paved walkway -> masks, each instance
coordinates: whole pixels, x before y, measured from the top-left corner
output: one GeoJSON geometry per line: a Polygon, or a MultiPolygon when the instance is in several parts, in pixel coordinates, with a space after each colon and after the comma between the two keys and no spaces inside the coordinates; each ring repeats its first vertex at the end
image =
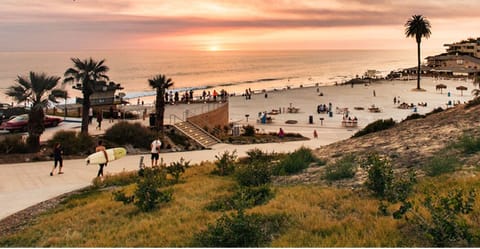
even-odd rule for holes
{"type": "MultiPolygon", "coordinates": [[[[97,173],[98,165],[90,165],[86,166],[84,159],[64,160],[64,170],[65,174],[50,176],[49,173],[54,161],[11,164],[7,165],[0,165],[2,169],[2,174],[0,174],[0,203],[2,203],[0,211],[0,220],[8,216],[38,203],[71,191],[85,187],[90,185],[97,173]]],[[[245,156],[247,151],[254,148],[258,148],[264,151],[273,152],[290,152],[302,146],[314,148],[330,143],[334,140],[339,140],[349,136],[352,134],[345,134],[344,137],[335,137],[339,134],[320,134],[318,136],[326,138],[304,141],[290,142],[271,144],[234,145],[224,144],[217,144],[210,150],[164,153],[160,155],[168,165],[171,162],[177,161],[182,157],[193,164],[203,161],[215,161],[215,156],[227,150],[230,151],[236,150],[238,156],[245,156]]],[[[105,174],[138,169],[139,160],[142,155],[132,155],[109,163],[105,170],[105,174]]],[[[150,160],[149,155],[144,155],[146,165],[150,165],[150,160]]]]}

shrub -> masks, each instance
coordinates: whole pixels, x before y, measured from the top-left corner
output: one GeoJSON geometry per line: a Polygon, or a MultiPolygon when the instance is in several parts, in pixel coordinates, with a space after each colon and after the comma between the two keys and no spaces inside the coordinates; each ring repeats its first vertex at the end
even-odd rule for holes
{"type": "Polygon", "coordinates": [[[456,147],[460,149],[465,153],[468,154],[472,154],[477,152],[480,151],[480,138],[476,137],[471,134],[466,133],[462,135],[462,136],[456,144],[455,148],[456,147]]]}
{"type": "Polygon", "coordinates": [[[123,186],[128,185],[134,183],[138,181],[138,175],[136,171],[131,171],[127,172],[122,172],[115,174],[107,174],[103,179],[99,178],[98,177],[94,178],[92,183],[94,188],[101,188],[113,186],[123,186]]]}
{"type": "Polygon", "coordinates": [[[367,159],[363,162],[362,167],[367,170],[368,174],[367,180],[365,183],[368,189],[372,190],[376,196],[381,198],[385,197],[387,190],[393,183],[394,177],[393,173],[393,169],[391,166],[389,161],[382,159],[376,154],[372,154],[367,157],[367,159]]]}
{"type": "Polygon", "coordinates": [[[53,136],[51,140],[49,140],[48,144],[52,149],[56,143],[60,143],[62,146],[64,155],[83,155],[88,154],[93,151],[94,146],[94,142],[93,138],[86,134],[83,134],[79,132],[62,130],[57,132],[53,136]]]}
{"type": "Polygon", "coordinates": [[[247,125],[243,127],[244,129],[244,136],[255,136],[255,130],[254,126],[248,125],[247,125]]]}
{"type": "Polygon", "coordinates": [[[188,138],[183,135],[183,134],[175,132],[175,129],[171,129],[169,133],[168,132],[168,136],[172,141],[174,143],[177,145],[181,145],[181,146],[185,147],[189,145],[188,138]]]}
{"type": "Polygon", "coordinates": [[[438,107],[434,109],[430,112],[426,114],[425,115],[425,116],[429,116],[429,115],[441,112],[445,111],[444,110],[444,109],[440,107],[438,107]]]}
{"type": "Polygon", "coordinates": [[[454,172],[460,165],[459,161],[458,160],[455,156],[444,155],[440,155],[432,158],[426,163],[424,167],[425,173],[429,176],[437,176],[442,174],[454,172]]]}
{"type": "Polygon", "coordinates": [[[226,211],[236,209],[236,210],[241,209],[251,208],[255,206],[266,204],[274,195],[269,185],[260,185],[262,186],[248,187],[241,187],[237,188],[233,194],[228,196],[223,196],[213,201],[205,207],[210,211],[226,211]]]}
{"type": "Polygon", "coordinates": [[[273,169],[273,175],[288,175],[297,173],[308,167],[311,162],[315,162],[316,160],[312,153],[310,149],[302,147],[297,150],[291,153],[281,160],[273,169]]]}
{"type": "Polygon", "coordinates": [[[375,196],[382,199],[385,199],[391,202],[402,201],[406,200],[406,199],[413,189],[413,186],[416,181],[415,175],[413,171],[409,172],[406,177],[396,180],[393,171],[390,161],[386,158],[382,158],[376,154],[371,154],[362,162],[361,167],[367,170],[367,180],[365,184],[367,188],[374,192],[375,196]]]}
{"type": "Polygon", "coordinates": [[[267,162],[262,160],[263,161],[256,161],[246,164],[240,166],[235,169],[235,177],[238,183],[242,186],[259,186],[270,182],[272,174],[270,167],[267,162]]]}
{"type": "Polygon", "coordinates": [[[246,152],[247,156],[248,156],[245,161],[245,163],[262,162],[269,162],[277,157],[278,156],[274,153],[269,154],[269,153],[264,152],[261,150],[257,148],[255,148],[246,152]]]}
{"type": "Polygon", "coordinates": [[[382,120],[378,120],[373,122],[369,124],[363,129],[357,132],[352,136],[354,137],[358,137],[383,130],[389,129],[395,126],[396,122],[391,118],[390,119],[382,120]]]}
{"type": "Polygon", "coordinates": [[[173,176],[174,178],[174,182],[177,183],[179,182],[180,175],[184,173],[186,169],[190,167],[189,165],[190,161],[186,161],[182,158],[181,157],[180,161],[170,163],[170,165],[169,166],[165,168],[167,173],[173,176]]]}
{"type": "Polygon", "coordinates": [[[194,236],[193,247],[264,247],[281,231],[281,227],[286,223],[287,219],[285,215],[271,215],[269,216],[256,214],[246,215],[242,210],[229,215],[224,214],[218,219],[214,225],[210,224],[206,230],[199,233],[194,236]]]}
{"type": "Polygon", "coordinates": [[[445,196],[438,196],[436,192],[427,195],[422,204],[423,208],[428,212],[428,215],[417,211],[418,208],[411,209],[412,215],[406,215],[405,217],[408,223],[418,230],[419,234],[425,234],[425,238],[431,242],[434,247],[465,247],[474,245],[478,245],[480,232],[476,226],[471,225],[466,222],[466,216],[474,211],[474,207],[476,194],[473,189],[466,194],[463,190],[459,189],[452,190],[445,196]]]}
{"type": "Polygon", "coordinates": [[[357,166],[355,160],[355,156],[353,155],[347,155],[333,164],[329,165],[326,166],[324,178],[330,181],[334,181],[342,179],[351,178],[355,175],[357,166]]]}
{"type": "Polygon", "coordinates": [[[124,192],[122,191],[114,191],[112,192],[113,196],[113,199],[116,201],[122,202],[124,204],[129,204],[133,202],[134,200],[134,196],[126,196],[124,192]]]}
{"type": "Polygon", "coordinates": [[[466,109],[476,106],[480,104],[480,97],[475,97],[475,98],[467,102],[467,104],[465,106],[466,109]]]}
{"type": "Polygon", "coordinates": [[[28,146],[22,138],[22,135],[16,134],[14,135],[6,135],[4,136],[2,141],[0,141],[0,152],[3,153],[7,154],[16,153],[25,153],[29,152],[29,148],[28,146]]]}
{"type": "Polygon", "coordinates": [[[166,174],[159,168],[145,168],[143,171],[144,177],[140,178],[137,184],[137,187],[134,194],[135,196],[135,200],[134,204],[142,211],[146,212],[154,210],[161,203],[166,203],[171,201],[173,193],[173,189],[168,189],[160,192],[159,188],[167,185],[166,174]]]}
{"type": "Polygon", "coordinates": [[[150,149],[150,145],[151,141],[155,138],[156,134],[148,128],[142,125],[138,122],[133,124],[128,122],[121,121],[115,124],[111,127],[105,131],[104,139],[105,139],[118,145],[123,145],[130,144],[137,148],[141,148],[150,149]]]}
{"type": "Polygon", "coordinates": [[[222,176],[229,175],[233,173],[235,169],[235,163],[237,159],[236,150],[235,150],[231,153],[228,151],[224,151],[223,154],[215,155],[215,157],[217,160],[215,163],[216,168],[212,173],[222,176]]]}
{"type": "Polygon", "coordinates": [[[416,113],[414,113],[410,115],[405,118],[402,122],[405,121],[417,119],[421,118],[425,118],[427,116],[416,113]]]}

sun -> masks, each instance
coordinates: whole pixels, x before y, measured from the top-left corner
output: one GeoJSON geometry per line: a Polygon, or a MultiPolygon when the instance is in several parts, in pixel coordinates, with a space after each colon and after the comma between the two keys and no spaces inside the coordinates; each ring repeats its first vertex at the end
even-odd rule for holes
{"type": "Polygon", "coordinates": [[[218,46],[214,45],[212,47],[211,45],[208,49],[208,51],[215,52],[215,51],[219,51],[220,49],[218,46]]]}

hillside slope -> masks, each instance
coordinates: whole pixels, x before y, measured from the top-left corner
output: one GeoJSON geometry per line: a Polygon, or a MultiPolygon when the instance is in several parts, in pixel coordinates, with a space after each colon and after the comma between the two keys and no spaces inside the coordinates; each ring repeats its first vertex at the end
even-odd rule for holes
{"type": "MultiPolygon", "coordinates": [[[[387,156],[391,159],[395,171],[400,172],[404,171],[409,168],[413,168],[421,175],[420,167],[430,158],[448,145],[456,141],[466,132],[477,138],[480,134],[480,129],[478,129],[480,122],[480,106],[474,106],[466,109],[464,105],[459,105],[437,113],[429,114],[424,118],[409,120],[399,123],[390,129],[368,134],[362,137],[346,139],[314,150],[314,154],[330,163],[343,156],[349,154],[353,154],[359,156],[372,152],[387,156]]],[[[314,167],[306,170],[302,175],[293,176],[288,179],[282,179],[283,182],[293,183],[298,182],[305,182],[316,183],[323,182],[322,178],[324,167],[314,167]]],[[[357,185],[365,180],[365,173],[360,168],[353,179],[338,184],[348,186],[357,185]]],[[[469,161],[475,161],[474,158],[469,158],[469,161]]]]}

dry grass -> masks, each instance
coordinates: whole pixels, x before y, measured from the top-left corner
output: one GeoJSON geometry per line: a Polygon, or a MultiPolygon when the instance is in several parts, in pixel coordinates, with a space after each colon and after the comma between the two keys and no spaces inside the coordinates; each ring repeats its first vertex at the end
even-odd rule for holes
{"type": "MultiPolygon", "coordinates": [[[[70,199],[66,203],[46,214],[39,217],[23,231],[0,239],[0,246],[43,247],[187,247],[196,232],[206,229],[208,223],[213,224],[222,213],[206,211],[204,207],[212,200],[228,192],[234,183],[233,179],[211,175],[214,164],[202,163],[187,170],[183,178],[183,183],[174,186],[173,201],[150,213],[140,213],[134,205],[125,205],[112,199],[112,188],[85,194],[70,199]]],[[[280,236],[274,239],[270,246],[277,247],[397,247],[422,246],[421,241],[408,231],[405,220],[395,220],[389,216],[383,216],[378,213],[379,202],[367,193],[358,190],[342,189],[316,185],[274,186],[275,197],[265,205],[253,208],[247,211],[252,213],[275,214],[283,213],[288,215],[290,221],[280,236]]],[[[480,187],[480,176],[458,178],[451,175],[434,178],[426,178],[417,185],[415,201],[419,203],[424,193],[435,189],[441,193],[446,193],[453,188],[462,187],[466,189],[480,187]]],[[[480,216],[480,202],[477,201],[473,217],[478,221],[480,216]]],[[[135,185],[125,186],[127,194],[133,193],[135,185]]]]}

